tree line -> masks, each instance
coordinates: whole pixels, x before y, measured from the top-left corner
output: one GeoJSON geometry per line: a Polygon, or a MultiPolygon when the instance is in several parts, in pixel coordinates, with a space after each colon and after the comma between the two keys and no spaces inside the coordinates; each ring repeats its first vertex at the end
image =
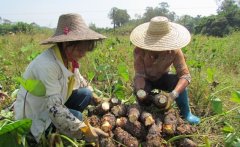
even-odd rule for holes
{"type": "Polygon", "coordinates": [[[165,16],[169,18],[170,20],[181,24],[185,26],[191,33],[208,35],[222,37],[231,33],[231,32],[239,30],[240,26],[240,8],[239,6],[240,2],[236,3],[238,2],[234,0],[223,0],[219,6],[217,10],[217,15],[213,15],[206,17],[202,17],[199,15],[195,17],[193,17],[189,15],[177,16],[175,12],[169,11],[169,7],[168,3],[164,2],[160,3],[159,6],[155,7],[156,8],[151,7],[147,7],[144,14],[141,16],[135,16],[138,18],[134,19],[130,19],[129,15],[126,10],[122,10],[115,7],[111,9],[109,13],[109,17],[112,21],[113,27],[116,28],[129,25],[132,26],[136,26],[142,23],[150,21],[150,19],[154,17],[155,16],[165,16]]]}
{"type": "MultiPolygon", "coordinates": [[[[155,16],[165,16],[171,20],[171,21],[179,23],[185,26],[191,33],[196,34],[201,34],[205,35],[222,37],[231,33],[231,32],[239,30],[240,26],[240,1],[232,0],[215,0],[218,1],[222,1],[219,6],[217,10],[217,15],[213,15],[205,17],[199,15],[195,17],[188,15],[179,16],[174,12],[169,10],[169,5],[165,2],[161,2],[158,6],[154,7],[147,7],[143,16],[135,14],[135,19],[131,19],[130,16],[126,10],[115,7],[112,8],[109,13],[108,16],[112,22],[113,26],[113,30],[115,30],[123,34],[129,34],[133,28],[140,24],[148,21],[155,16]]],[[[39,26],[35,23],[28,24],[23,22],[12,23],[10,20],[4,19],[0,17],[0,35],[11,33],[19,33],[17,32],[30,33],[43,31],[50,30],[39,26]]],[[[93,29],[99,31],[108,31],[112,29],[107,28],[97,28],[93,23],[89,25],[93,29]]]]}
{"type": "Polygon", "coordinates": [[[0,17],[0,35],[10,34],[21,33],[36,33],[48,31],[52,31],[50,29],[45,27],[41,27],[35,23],[27,24],[29,23],[20,22],[14,23],[9,20],[5,19],[4,19],[0,17]]]}

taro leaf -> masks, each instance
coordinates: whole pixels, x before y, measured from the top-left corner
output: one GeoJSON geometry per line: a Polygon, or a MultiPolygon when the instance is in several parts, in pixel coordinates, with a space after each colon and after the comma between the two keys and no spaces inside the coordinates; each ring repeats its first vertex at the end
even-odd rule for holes
{"type": "Polygon", "coordinates": [[[121,100],[123,100],[125,96],[124,91],[123,85],[119,83],[118,83],[114,85],[114,89],[113,94],[114,92],[115,96],[121,100]]]}
{"type": "Polygon", "coordinates": [[[121,76],[126,83],[129,79],[129,75],[127,67],[125,64],[120,64],[118,67],[118,75],[120,75],[120,78],[121,76]]]}
{"type": "Polygon", "coordinates": [[[225,121],[225,125],[222,129],[223,132],[228,133],[233,133],[235,131],[233,127],[233,126],[226,122],[225,121]]]}
{"type": "Polygon", "coordinates": [[[44,84],[39,80],[28,79],[26,80],[22,78],[20,78],[18,77],[17,79],[26,90],[31,94],[35,96],[40,96],[38,97],[45,96],[46,94],[46,89],[44,84]]]}
{"type": "Polygon", "coordinates": [[[230,100],[236,103],[240,104],[240,91],[234,91],[236,92],[232,93],[232,98],[230,100]]]}
{"type": "Polygon", "coordinates": [[[224,126],[222,129],[223,132],[227,133],[231,133],[235,130],[231,127],[229,126],[224,126]]]}
{"type": "Polygon", "coordinates": [[[23,120],[18,120],[16,121],[5,125],[0,128],[0,139],[1,137],[1,136],[7,133],[12,132],[16,132],[22,135],[27,134],[29,132],[32,122],[32,120],[30,119],[21,119],[23,120]]]}
{"type": "Polygon", "coordinates": [[[0,146],[3,147],[24,147],[23,143],[20,141],[20,137],[22,136],[20,136],[15,132],[9,132],[9,133],[2,135],[0,135],[0,146]]]}
{"type": "Polygon", "coordinates": [[[215,69],[208,68],[207,71],[207,79],[208,83],[212,83],[214,80],[215,69]]]}
{"type": "Polygon", "coordinates": [[[88,81],[90,81],[91,82],[95,76],[95,72],[91,72],[91,71],[87,73],[88,81]]]}
{"type": "Polygon", "coordinates": [[[232,132],[234,133],[229,133],[225,138],[224,140],[226,141],[224,142],[226,147],[235,147],[235,145],[233,145],[238,143],[236,142],[238,138],[238,133],[236,132],[232,132]]]}
{"type": "Polygon", "coordinates": [[[7,124],[0,128],[0,146],[4,146],[19,147],[23,147],[24,145],[19,141],[19,137],[23,137],[27,134],[29,133],[32,122],[32,120],[28,119],[22,119],[24,120],[20,120],[7,124]]]}
{"type": "Polygon", "coordinates": [[[211,104],[213,112],[217,114],[221,114],[223,112],[222,107],[222,102],[219,98],[215,98],[211,100],[211,104]]]}

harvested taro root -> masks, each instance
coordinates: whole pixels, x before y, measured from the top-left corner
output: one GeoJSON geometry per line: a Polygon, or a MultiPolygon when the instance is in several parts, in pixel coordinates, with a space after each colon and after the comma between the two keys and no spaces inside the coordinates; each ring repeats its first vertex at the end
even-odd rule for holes
{"type": "Polygon", "coordinates": [[[101,124],[101,122],[100,118],[96,115],[91,115],[93,116],[88,117],[88,120],[91,126],[100,128],[101,124]]]}
{"type": "Polygon", "coordinates": [[[172,135],[176,132],[177,124],[177,119],[175,111],[173,109],[169,110],[169,111],[165,113],[165,116],[163,126],[163,132],[168,135],[172,135]]]}
{"type": "Polygon", "coordinates": [[[139,142],[138,142],[137,138],[134,137],[126,131],[121,128],[122,127],[117,127],[114,131],[114,136],[116,139],[118,141],[128,147],[137,147],[139,146],[139,142]]]}
{"type": "Polygon", "coordinates": [[[130,122],[135,123],[133,122],[137,121],[140,116],[141,112],[140,107],[138,104],[132,104],[134,105],[130,105],[128,108],[128,112],[127,116],[128,116],[130,122]]]}
{"type": "MultiPolygon", "coordinates": [[[[89,108],[89,117],[88,117],[90,124],[94,127],[101,128],[102,130],[110,135],[110,137],[104,138],[101,136],[99,136],[99,147],[118,147],[122,146],[137,147],[140,145],[144,147],[163,147],[167,146],[165,140],[167,140],[175,135],[188,135],[193,133],[197,130],[195,127],[185,122],[180,116],[178,111],[174,109],[164,110],[166,109],[159,109],[160,107],[156,107],[156,104],[151,107],[140,106],[139,104],[124,104],[114,98],[112,99],[106,99],[102,101],[96,106],[89,108]]],[[[191,139],[185,138],[187,139],[180,139],[176,141],[171,143],[172,146],[190,146],[194,147],[196,144],[191,139]]],[[[165,101],[158,97],[158,102],[164,103],[165,101]]]]}
{"type": "Polygon", "coordinates": [[[93,107],[88,108],[88,116],[95,115],[103,115],[108,112],[109,112],[110,108],[110,103],[106,101],[103,102],[96,106],[91,106],[93,107]]]}
{"type": "Polygon", "coordinates": [[[119,99],[115,98],[110,98],[109,100],[110,106],[111,108],[117,105],[120,105],[122,103],[119,99]]]}
{"type": "Polygon", "coordinates": [[[120,117],[122,118],[118,118],[116,122],[116,124],[117,126],[122,128],[133,136],[141,140],[145,140],[145,138],[147,131],[144,126],[143,124],[138,121],[136,121],[133,123],[125,117],[120,117]]]}
{"type": "Polygon", "coordinates": [[[137,101],[139,105],[144,106],[150,106],[152,102],[153,96],[149,94],[148,94],[143,90],[138,90],[136,94],[137,96],[137,101]]]}
{"type": "Polygon", "coordinates": [[[145,111],[144,110],[141,114],[140,119],[141,117],[142,124],[143,122],[145,126],[149,126],[155,123],[155,121],[151,113],[149,113],[145,111]]]}
{"type": "Polygon", "coordinates": [[[163,143],[164,138],[163,140],[161,133],[162,133],[162,123],[160,119],[157,119],[156,122],[157,123],[155,123],[149,128],[148,133],[146,137],[146,141],[144,145],[146,147],[159,147],[166,146],[163,143]]]}
{"type": "Polygon", "coordinates": [[[197,144],[190,139],[188,138],[183,138],[185,139],[181,139],[177,144],[177,146],[182,147],[197,147],[197,144]]]}
{"type": "Polygon", "coordinates": [[[114,115],[110,113],[108,113],[104,115],[103,116],[101,120],[102,123],[101,128],[104,132],[109,132],[114,128],[116,123],[116,119],[114,115]]]}
{"type": "Polygon", "coordinates": [[[160,93],[153,96],[153,103],[156,107],[160,109],[164,109],[166,106],[168,101],[168,97],[162,93],[160,93]]]}
{"type": "Polygon", "coordinates": [[[176,134],[179,135],[189,135],[197,131],[196,130],[193,126],[192,126],[189,124],[181,124],[177,126],[176,130],[176,134]]]}
{"type": "Polygon", "coordinates": [[[111,113],[112,113],[117,117],[121,117],[126,116],[127,112],[127,106],[125,104],[121,104],[119,105],[113,106],[111,109],[111,113]]]}
{"type": "Polygon", "coordinates": [[[109,137],[105,137],[99,136],[99,147],[117,147],[116,143],[113,139],[114,134],[112,133],[114,132],[109,132],[109,137]]]}
{"type": "Polygon", "coordinates": [[[95,106],[98,105],[104,101],[104,98],[100,98],[96,93],[93,93],[91,101],[91,104],[95,106]]]}
{"type": "Polygon", "coordinates": [[[91,100],[91,104],[95,106],[96,106],[102,103],[107,102],[109,103],[110,107],[112,107],[116,105],[121,104],[121,101],[119,99],[115,98],[102,98],[100,97],[95,93],[94,92],[91,100]]]}

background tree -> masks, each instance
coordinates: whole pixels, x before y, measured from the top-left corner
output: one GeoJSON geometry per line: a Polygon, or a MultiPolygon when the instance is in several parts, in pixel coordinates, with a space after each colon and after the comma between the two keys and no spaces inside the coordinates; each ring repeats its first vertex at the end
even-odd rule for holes
{"type": "Polygon", "coordinates": [[[130,16],[127,12],[127,10],[119,9],[115,7],[113,7],[110,12],[108,16],[109,16],[109,17],[112,21],[112,23],[115,30],[115,27],[119,27],[128,22],[129,22],[130,16]]]}
{"type": "Polygon", "coordinates": [[[194,17],[193,17],[189,15],[184,15],[180,17],[175,21],[180,24],[181,24],[187,28],[191,33],[194,32],[194,28],[196,25],[194,17]]]}
{"type": "Polygon", "coordinates": [[[176,16],[175,12],[171,12],[169,11],[169,7],[168,3],[164,2],[161,2],[159,5],[159,7],[154,7],[156,8],[151,7],[147,7],[146,10],[146,11],[143,15],[144,22],[147,22],[151,20],[151,18],[155,17],[156,16],[164,16],[168,18],[172,21],[174,21],[176,17],[176,16]]]}
{"type": "Polygon", "coordinates": [[[195,29],[195,32],[198,34],[202,34],[210,36],[215,36],[222,37],[227,34],[229,34],[231,30],[231,26],[228,23],[227,19],[223,16],[217,16],[211,15],[213,16],[207,17],[202,18],[202,19],[199,24],[195,29]]]}
{"type": "Polygon", "coordinates": [[[197,24],[194,28],[194,32],[198,34],[200,33],[203,34],[207,35],[216,36],[222,37],[229,34],[230,33],[235,30],[239,30],[240,26],[240,9],[235,0],[224,0],[223,1],[219,1],[217,2],[221,2],[217,10],[217,15],[207,16],[209,17],[204,17],[199,19],[198,22],[194,22],[197,24]]]}
{"type": "Polygon", "coordinates": [[[237,3],[235,2],[237,1],[231,0],[224,0],[218,9],[218,11],[217,9],[219,15],[223,15],[227,19],[230,26],[236,29],[239,29],[240,27],[240,9],[237,3]]]}

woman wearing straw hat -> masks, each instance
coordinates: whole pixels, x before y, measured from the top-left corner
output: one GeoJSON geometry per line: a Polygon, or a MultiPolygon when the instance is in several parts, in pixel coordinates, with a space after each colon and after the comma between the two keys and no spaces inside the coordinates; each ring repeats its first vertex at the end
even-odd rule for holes
{"type": "Polygon", "coordinates": [[[46,95],[42,97],[35,96],[29,93],[22,87],[20,89],[18,93],[15,105],[15,109],[16,119],[28,118],[32,119],[31,133],[35,138],[37,142],[38,142],[42,135],[49,127],[51,123],[61,132],[70,136],[81,138],[83,133],[87,139],[91,140],[97,138],[98,135],[109,136],[101,130],[90,126],[87,122],[83,122],[81,113],[89,104],[92,97],[92,93],[86,81],[80,74],[78,68],[78,60],[86,55],[86,53],[93,50],[96,41],[104,39],[106,37],[88,28],[81,16],[77,14],[64,14],[59,17],[57,28],[53,36],[42,42],[42,44],[52,44],[52,46],[37,57],[30,64],[23,75],[25,79],[31,79],[40,80],[44,85],[46,89],[46,95]]]}
{"type": "Polygon", "coordinates": [[[130,38],[131,42],[137,47],[134,50],[134,70],[135,68],[134,86],[137,99],[140,104],[148,104],[151,96],[147,95],[154,89],[159,89],[170,92],[168,94],[169,101],[167,107],[168,109],[174,100],[175,100],[180,110],[181,115],[190,123],[194,124],[198,124],[201,120],[199,118],[191,113],[189,106],[189,100],[187,92],[187,87],[191,81],[191,77],[182,52],[181,48],[185,47],[190,41],[191,37],[189,31],[184,27],[178,24],[167,21],[169,20],[165,17],[159,16],[151,19],[151,21],[147,23],[142,24],[138,26],[131,32],[130,38]],[[169,73],[171,64],[176,68],[176,74],[169,73]],[[143,102],[141,96],[145,96],[145,100],[143,102]]]}

